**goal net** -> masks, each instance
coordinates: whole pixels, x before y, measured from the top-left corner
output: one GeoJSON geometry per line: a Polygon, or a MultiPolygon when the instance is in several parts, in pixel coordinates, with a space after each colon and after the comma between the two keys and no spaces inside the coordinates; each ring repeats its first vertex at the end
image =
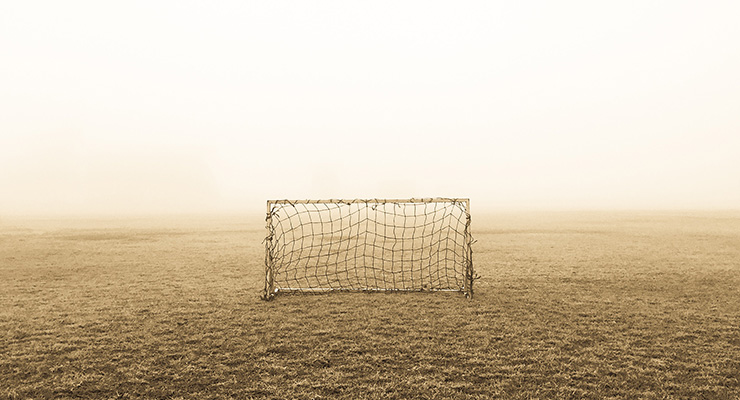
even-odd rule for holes
{"type": "Polygon", "coordinates": [[[368,291],[460,291],[472,297],[474,275],[472,258],[469,205],[469,199],[438,198],[432,199],[380,200],[280,200],[267,202],[266,228],[265,285],[263,298],[269,299],[279,292],[368,291]]]}

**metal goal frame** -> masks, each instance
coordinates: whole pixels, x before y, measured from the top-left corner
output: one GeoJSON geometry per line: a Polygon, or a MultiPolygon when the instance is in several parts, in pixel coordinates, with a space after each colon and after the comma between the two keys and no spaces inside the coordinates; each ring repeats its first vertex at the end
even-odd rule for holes
{"type": "Polygon", "coordinates": [[[267,234],[264,241],[265,245],[265,279],[262,299],[271,300],[276,294],[296,292],[318,293],[335,291],[350,292],[384,292],[445,291],[462,292],[468,299],[473,297],[473,282],[480,277],[475,275],[472,256],[472,245],[474,241],[472,237],[471,230],[470,198],[439,198],[379,199],[337,199],[315,200],[268,200],[266,206],[266,228],[267,234]],[[285,206],[301,206],[316,205],[350,206],[354,205],[370,207],[374,210],[381,205],[385,206],[389,204],[401,206],[429,205],[430,203],[451,204],[456,207],[460,207],[464,218],[464,224],[462,258],[462,284],[455,288],[393,288],[373,287],[351,288],[301,287],[288,287],[280,285],[276,280],[276,266],[274,250],[276,242],[274,220],[278,208],[285,206]]]}

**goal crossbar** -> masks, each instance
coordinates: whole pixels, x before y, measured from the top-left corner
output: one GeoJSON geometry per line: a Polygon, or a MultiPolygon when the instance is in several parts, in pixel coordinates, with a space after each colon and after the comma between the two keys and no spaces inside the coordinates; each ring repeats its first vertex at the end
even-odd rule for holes
{"type": "Polygon", "coordinates": [[[270,204],[327,204],[336,203],[347,204],[370,203],[378,204],[393,203],[405,204],[420,203],[434,203],[449,202],[454,203],[461,202],[465,202],[469,209],[469,198],[440,198],[428,198],[392,199],[380,199],[376,198],[370,199],[337,199],[315,200],[289,200],[285,199],[281,200],[268,200],[268,211],[270,204]]]}

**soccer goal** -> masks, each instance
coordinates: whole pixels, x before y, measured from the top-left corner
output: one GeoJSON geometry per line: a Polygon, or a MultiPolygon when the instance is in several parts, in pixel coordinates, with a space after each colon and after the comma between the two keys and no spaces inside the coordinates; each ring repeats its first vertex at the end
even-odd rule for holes
{"type": "Polygon", "coordinates": [[[266,226],[267,230],[265,263],[266,269],[263,299],[269,299],[281,292],[368,291],[459,291],[472,298],[475,277],[473,268],[470,205],[469,199],[451,198],[430,198],[426,199],[308,200],[271,200],[267,202],[266,226]]]}

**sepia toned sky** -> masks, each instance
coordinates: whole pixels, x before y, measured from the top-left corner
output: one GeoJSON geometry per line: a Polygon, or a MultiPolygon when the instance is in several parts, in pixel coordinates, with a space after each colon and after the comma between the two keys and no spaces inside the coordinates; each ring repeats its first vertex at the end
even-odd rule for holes
{"type": "Polygon", "coordinates": [[[531,209],[738,209],[740,198],[740,1],[656,1],[642,2],[546,1],[275,1],[263,2],[125,1],[5,1],[0,6],[0,214],[128,214],[262,211],[266,198],[471,197],[473,210],[531,209]]]}

